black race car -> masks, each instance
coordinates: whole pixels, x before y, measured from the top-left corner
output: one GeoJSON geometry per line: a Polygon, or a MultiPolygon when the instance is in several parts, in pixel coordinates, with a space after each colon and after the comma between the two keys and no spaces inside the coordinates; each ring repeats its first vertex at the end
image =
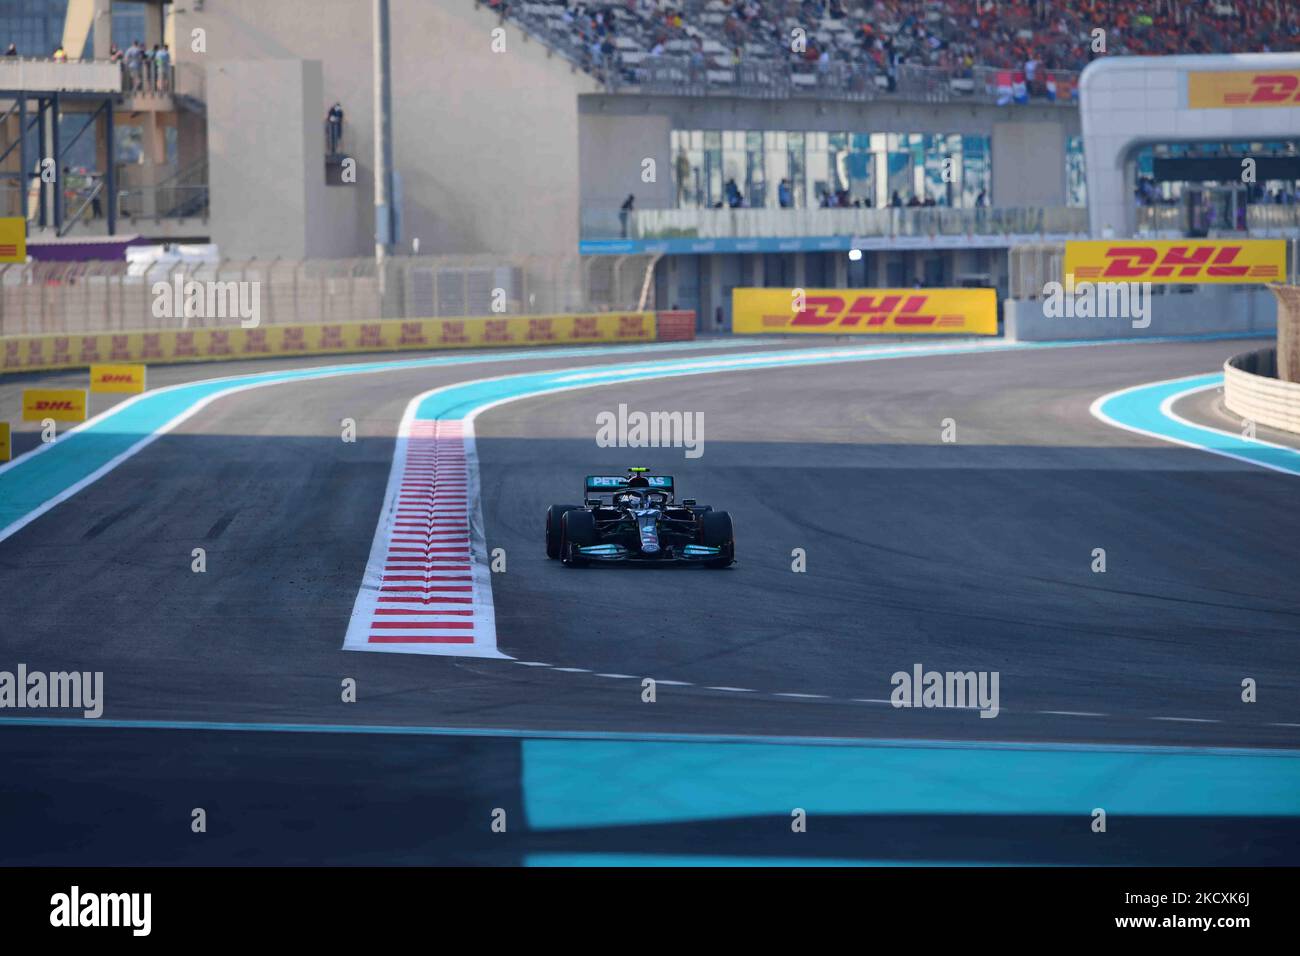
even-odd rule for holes
{"type": "Polygon", "coordinates": [[[697,504],[693,498],[675,502],[672,476],[646,475],[646,468],[631,468],[627,476],[586,476],[584,505],[551,505],[546,516],[546,550],[548,558],[559,559],[570,568],[584,566],[593,561],[654,563],[673,562],[699,563],[716,568],[728,567],[735,562],[735,542],[730,514],[697,504]]]}

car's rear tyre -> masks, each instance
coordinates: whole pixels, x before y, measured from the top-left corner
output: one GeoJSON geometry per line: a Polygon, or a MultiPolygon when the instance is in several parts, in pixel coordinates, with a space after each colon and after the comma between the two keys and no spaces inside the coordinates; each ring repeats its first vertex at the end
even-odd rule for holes
{"type": "Polygon", "coordinates": [[[735,545],[733,524],[729,513],[724,511],[709,511],[701,516],[701,544],[710,547],[717,547],[721,549],[721,557],[706,562],[710,568],[726,568],[735,562],[735,545]]]}
{"type": "Polygon", "coordinates": [[[580,506],[562,505],[552,505],[547,509],[546,524],[546,554],[549,559],[558,559],[561,554],[561,520],[564,514],[570,511],[578,510],[580,506]]]}
{"type": "Polygon", "coordinates": [[[564,513],[561,518],[561,559],[566,566],[573,567],[585,566],[589,560],[579,556],[576,547],[596,545],[596,534],[595,515],[588,511],[576,509],[564,513]]]}

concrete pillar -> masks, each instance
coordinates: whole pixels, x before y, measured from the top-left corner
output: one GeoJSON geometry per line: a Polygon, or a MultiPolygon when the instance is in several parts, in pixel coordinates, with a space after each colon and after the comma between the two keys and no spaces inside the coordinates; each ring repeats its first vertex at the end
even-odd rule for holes
{"type": "Polygon", "coordinates": [[[848,266],[847,253],[840,252],[836,252],[833,259],[834,265],[834,269],[833,284],[835,288],[840,289],[846,288],[848,283],[848,266]]]}
{"type": "Polygon", "coordinates": [[[1270,289],[1278,301],[1277,332],[1277,375],[1280,380],[1300,384],[1300,287],[1294,286],[1270,285],[1270,289]]]}
{"type": "Polygon", "coordinates": [[[112,0],[93,0],[93,57],[97,60],[109,60],[112,41],[112,0]]]}

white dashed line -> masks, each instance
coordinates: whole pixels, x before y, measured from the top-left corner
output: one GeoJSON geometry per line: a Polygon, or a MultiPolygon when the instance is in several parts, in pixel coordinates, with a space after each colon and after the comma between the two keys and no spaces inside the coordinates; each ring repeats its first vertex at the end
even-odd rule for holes
{"type": "Polygon", "coordinates": [[[1216,719],[1209,719],[1178,717],[1153,717],[1148,719],[1159,721],[1172,722],[1199,723],[1221,723],[1216,719]]]}
{"type": "Polygon", "coordinates": [[[533,667],[552,667],[552,665],[548,663],[531,661],[525,661],[515,660],[514,663],[524,666],[533,667]]]}
{"type": "Polygon", "coordinates": [[[747,688],[720,686],[708,686],[703,689],[730,692],[745,693],[754,693],[757,691],[747,688]]]}
{"type": "Polygon", "coordinates": [[[1107,717],[1108,715],[1103,713],[1089,712],[1061,711],[1046,710],[1036,712],[1043,715],[1062,716],[1087,717],[1107,717]]]}
{"type": "Polygon", "coordinates": [[[572,673],[592,673],[589,669],[569,667],[555,667],[554,670],[559,672],[572,673]]]}
{"type": "Polygon", "coordinates": [[[777,693],[773,696],[803,699],[829,699],[828,695],[797,693],[777,693]]]}
{"type": "Polygon", "coordinates": [[[618,674],[610,673],[598,673],[593,676],[615,679],[636,679],[635,675],[618,674]]]}

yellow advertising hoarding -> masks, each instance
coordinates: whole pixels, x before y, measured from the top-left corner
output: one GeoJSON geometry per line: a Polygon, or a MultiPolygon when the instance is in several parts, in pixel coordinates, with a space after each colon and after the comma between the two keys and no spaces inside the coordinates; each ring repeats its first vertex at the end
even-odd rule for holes
{"type": "Polygon", "coordinates": [[[1216,283],[1259,283],[1284,282],[1286,277],[1286,240],[1211,239],[1203,240],[1130,240],[1067,240],[1063,273],[1077,282],[1153,282],[1187,284],[1216,283]]]}
{"type": "Polygon", "coordinates": [[[20,217],[0,217],[0,262],[21,263],[26,261],[26,221],[20,217]]]}
{"type": "Polygon", "coordinates": [[[87,408],[87,392],[83,389],[24,389],[23,394],[23,421],[41,421],[47,419],[63,422],[82,422],[86,420],[87,408]]]}
{"type": "Polygon", "coordinates": [[[238,327],[179,331],[96,333],[92,334],[25,336],[0,339],[0,372],[83,367],[103,363],[162,363],[251,359],[262,357],[389,351],[646,341],[656,340],[656,312],[630,312],[486,318],[388,320],[312,325],[269,325],[250,330],[238,327]]]}
{"type": "Polygon", "coordinates": [[[1193,109],[1216,108],[1236,108],[1283,107],[1300,105],[1300,71],[1193,71],[1188,73],[1188,106],[1193,109]]]}
{"type": "Polygon", "coordinates": [[[6,462],[10,461],[12,457],[11,434],[11,429],[9,421],[0,421],[0,462],[6,462]]]}
{"type": "Polygon", "coordinates": [[[803,309],[798,311],[797,289],[737,288],[732,293],[732,324],[734,333],[912,334],[916,333],[997,334],[998,304],[995,290],[978,288],[942,289],[803,289],[803,309]]]}
{"type": "Polygon", "coordinates": [[[140,393],[146,390],[146,365],[118,365],[96,364],[90,366],[90,391],[98,393],[140,393]]]}

